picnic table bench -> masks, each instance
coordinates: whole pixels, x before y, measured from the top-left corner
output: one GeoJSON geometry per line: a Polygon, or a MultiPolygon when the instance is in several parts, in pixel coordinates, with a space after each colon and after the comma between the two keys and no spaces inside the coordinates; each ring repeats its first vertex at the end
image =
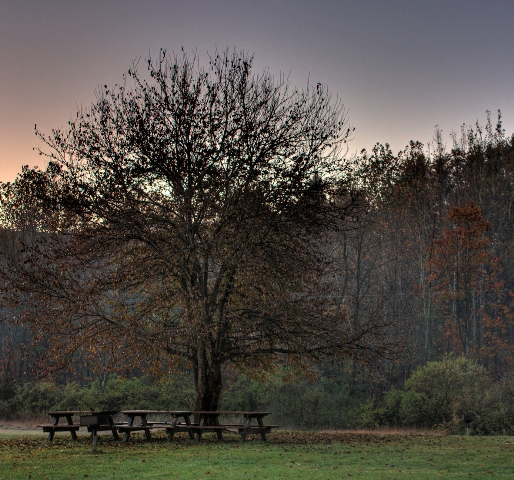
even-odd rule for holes
{"type": "Polygon", "coordinates": [[[52,424],[46,424],[38,425],[38,428],[42,428],[44,433],[48,433],[48,441],[52,441],[54,436],[55,432],[68,431],[70,432],[73,440],[77,440],[76,432],[79,430],[80,426],[79,424],[73,424],[73,416],[81,412],[71,411],[53,411],[48,413],[53,419],[52,424]],[[62,418],[66,418],[66,423],[59,424],[59,420],[62,418]]]}

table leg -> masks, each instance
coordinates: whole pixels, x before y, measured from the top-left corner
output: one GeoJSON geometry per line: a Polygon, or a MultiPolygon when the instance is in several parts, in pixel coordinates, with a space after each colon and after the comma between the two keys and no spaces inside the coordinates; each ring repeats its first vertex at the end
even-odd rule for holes
{"type": "MultiPolygon", "coordinates": [[[[70,425],[72,425],[73,424],[72,417],[71,415],[66,415],[67,424],[70,425]]],[[[73,440],[77,440],[77,436],[75,431],[73,430],[70,431],[73,440]]]]}
{"type": "MultiPolygon", "coordinates": [[[[189,415],[184,415],[183,417],[186,424],[186,425],[191,426],[190,417],[189,415]]],[[[194,435],[191,429],[190,431],[189,429],[188,434],[190,439],[194,439],[194,435]]]]}
{"type": "MultiPolygon", "coordinates": [[[[52,441],[54,436],[55,430],[53,429],[51,429],[48,434],[47,440],[50,442],[52,441]]],[[[54,416],[53,419],[53,425],[57,425],[59,421],[60,416],[54,416]]]]}
{"type": "Polygon", "coordinates": [[[251,418],[249,417],[245,417],[244,422],[243,429],[243,433],[241,433],[240,438],[240,442],[243,443],[245,442],[246,438],[246,433],[244,433],[249,427],[251,422],[251,418]]]}
{"type": "MultiPolygon", "coordinates": [[[[124,432],[123,441],[123,442],[127,442],[129,440],[130,434],[130,430],[129,432],[128,430],[124,432]]],[[[130,415],[128,417],[127,426],[132,426],[134,421],[134,416],[130,415]]]]}
{"type": "Polygon", "coordinates": [[[266,442],[266,434],[264,428],[263,421],[262,417],[258,417],[257,420],[260,429],[260,433],[261,439],[262,441],[266,442]]]}
{"type": "MultiPolygon", "coordinates": [[[[144,414],[142,414],[141,417],[141,422],[143,426],[147,426],[148,424],[147,420],[147,416],[144,414]]],[[[146,428],[145,433],[147,440],[151,440],[151,434],[149,429],[147,429],[146,428]]]]}
{"type": "Polygon", "coordinates": [[[174,429],[176,425],[178,422],[178,416],[173,416],[173,418],[171,424],[171,428],[168,428],[166,429],[167,433],[167,438],[168,442],[172,442],[174,434],[174,429]]]}
{"type": "Polygon", "coordinates": [[[108,417],[109,425],[110,423],[112,433],[115,440],[119,440],[119,437],[116,426],[115,427],[114,421],[111,414],[108,417]]]}
{"type": "MultiPolygon", "coordinates": [[[[217,429],[216,432],[217,437],[219,440],[223,440],[223,436],[222,431],[221,429],[217,429]]],[[[217,415],[213,420],[213,425],[218,426],[220,426],[219,419],[219,418],[217,415]]]]}
{"type": "Polygon", "coordinates": [[[199,427],[196,434],[195,438],[195,442],[198,443],[200,442],[202,435],[202,431],[200,427],[201,427],[204,425],[205,419],[206,418],[202,417],[199,420],[199,427]]]}

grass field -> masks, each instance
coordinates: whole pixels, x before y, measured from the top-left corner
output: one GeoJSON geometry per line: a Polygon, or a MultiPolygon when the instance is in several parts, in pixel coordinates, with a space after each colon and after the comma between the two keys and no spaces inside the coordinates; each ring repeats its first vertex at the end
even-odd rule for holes
{"type": "Polygon", "coordinates": [[[468,437],[460,436],[314,432],[295,432],[279,431],[271,434],[267,443],[253,440],[240,445],[235,436],[228,436],[224,442],[219,442],[209,435],[198,445],[180,434],[172,444],[165,442],[164,435],[154,434],[155,439],[148,443],[138,434],[127,444],[114,441],[112,437],[101,435],[97,452],[92,453],[90,439],[83,434],[75,443],[66,433],[57,434],[54,442],[49,444],[42,434],[4,433],[0,429],[0,479],[226,479],[337,479],[355,477],[366,479],[505,478],[514,480],[514,437],[468,437]]]}

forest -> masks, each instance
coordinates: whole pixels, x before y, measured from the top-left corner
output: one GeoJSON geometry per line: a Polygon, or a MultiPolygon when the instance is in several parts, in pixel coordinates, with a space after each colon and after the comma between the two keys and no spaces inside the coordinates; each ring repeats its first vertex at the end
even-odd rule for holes
{"type": "MultiPolygon", "coordinates": [[[[324,152],[335,142],[346,143],[347,135],[302,124],[294,134],[325,139],[309,153],[309,162],[289,151],[296,163],[294,172],[275,164],[275,181],[261,179],[269,173],[256,163],[238,172],[241,184],[261,183],[236,199],[213,192],[209,201],[199,197],[212,215],[198,229],[205,228],[201,242],[195,241],[196,260],[185,268],[194,282],[184,286],[184,294],[162,292],[169,271],[151,276],[147,267],[161,268],[164,249],[158,245],[167,231],[166,243],[180,245],[158,218],[148,231],[133,212],[141,212],[141,190],[131,198],[133,184],[117,177],[126,173],[125,164],[117,164],[111,189],[89,191],[70,162],[61,170],[56,159],[67,156],[73,139],[88,156],[97,131],[122,127],[84,119],[71,127],[72,140],[57,133],[48,143],[56,152],[45,176],[26,168],[17,184],[3,184],[3,226],[0,237],[3,270],[2,313],[0,324],[0,417],[38,415],[51,408],[175,408],[270,409],[280,424],[304,428],[372,428],[390,426],[462,429],[461,415],[469,411],[479,415],[474,427],[480,433],[514,433],[514,303],[514,139],[504,133],[500,111],[494,121],[488,111],[486,125],[465,126],[445,139],[438,128],[427,145],[415,140],[395,155],[386,143],[347,160],[344,171],[319,171],[329,164],[324,152]],[[185,325],[215,325],[207,338],[213,344],[202,353],[209,367],[203,374],[197,344],[191,343],[185,325]],[[61,207],[42,234],[39,200],[61,207]],[[159,348],[169,354],[165,362],[152,350],[150,356],[126,353],[142,338],[148,340],[143,349],[159,348]],[[125,331],[123,344],[87,343],[87,339],[125,331]],[[129,209],[116,206],[116,215],[107,213],[121,184],[129,209]],[[178,344],[156,345],[171,328],[182,335],[178,344]],[[29,192],[37,199],[16,210],[4,208],[29,192]],[[200,257],[209,233],[228,210],[229,214],[216,228],[217,236],[200,257]],[[198,302],[209,306],[216,293],[213,312],[197,318],[198,302]],[[71,191],[80,190],[98,199],[79,204],[71,191]],[[75,240],[48,240],[64,226],[75,240]],[[77,240],[79,225],[105,217],[77,240]],[[99,308],[99,286],[111,296],[99,308]],[[52,288],[52,300],[40,300],[42,289],[52,288]],[[111,316],[102,328],[90,318],[111,316]],[[201,287],[201,279],[214,271],[217,276],[201,287]],[[305,254],[317,236],[316,255],[305,254]],[[59,178],[59,195],[47,191],[59,178]],[[147,259],[145,277],[141,280],[141,258],[147,259]],[[109,281],[96,276],[96,271],[109,271],[109,281]],[[313,425],[309,411],[322,411],[313,425]],[[69,318],[75,315],[83,323],[70,325],[69,318]],[[283,199],[284,190],[299,203],[283,199]],[[23,263],[16,277],[11,267],[23,263]],[[268,236],[255,234],[255,224],[268,236]],[[278,196],[277,179],[285,186],[278,196]],[[331,176],[340,176],[337,182],[324,181],[331,176]],[[120,265],[130,274],[118,275],[120,265]],[[229,259],[238,256],[237,267],[229,259]]],[[[270,94],[270,107],[259,105],[263,136],[272,136],[271,121],[285,130],[255,155],[257,163],[268,147],[280,143],[302,107],[307,116],[326,108],[324,92],[298,99],[276,120],[276,106],[290,100],[270,94]]],[[[219,63],[218,84],[233,70],[242,75],[231,82],[248,82],[248,59],[233,59],[232,69],[219,63]]],[[[161,178],[146,163],[132,168],[130,175],[151,175],[157,186],[166,178],[175,189],[187,180],[175,181],[171,171],[161,178]]],[[[233,182],[207,165],[201,181],[210,191],[233,182]]],[[[145,190],[153,205],[145,208],[145,216],[157,219],[153,204],[172,209],[168,194],[145,190]]],[[[136,108],[114,96],[99,103],[98,118],[113,106],[136,108]]],[[[318,119],[317,125],[344,125],[336,108],[318,119]]],[[[153,115],[145,138],[131,138],[143,152],[156,121],[153,115]]],[[[264,76],[254,86],[260,93],[272,91],[264,76]]],[[[168,79],[156,68],[151,74],[164,84],[168,79]]],[[[101,147],[117,159],[120,154],[109,145],[101,147]]],[[[102,164],[91,175],[103,175],[109,166],[102,164]]],[[[122,128],[142,128],[136,119],[122,128]]],[[[260,139],[253,139],[252,152],[261,148],[260,139]]],[[[213,108],[213,98],[201,108],[213,108]]],[[[176,266],[182,252],[172,258],[176,266]]]]}

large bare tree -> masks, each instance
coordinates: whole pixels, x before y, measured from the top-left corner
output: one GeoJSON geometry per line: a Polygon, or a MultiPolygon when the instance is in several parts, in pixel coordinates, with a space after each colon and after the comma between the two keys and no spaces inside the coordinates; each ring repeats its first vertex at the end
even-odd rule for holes
{"type": "Polygon", "coordinates": [[[281,76],[275,79],[268,71],[252,75],[252,56],[236,52],[216,53],[202,69],[196,56],[167,56],[164,50],[156,61],[147,60],[148,71],[142,75],[134,65],[121,85],[100,90],[96,103],[88,110],[80,110],[67,129],[39,135],[46,145],[41,152],[49,157],[47,169],[25,169],[12,184],[2,185],[4,225],[17,229],[21,203],[41,232],[37,244],[24,246],[23,261],[13,262],[3,271],[11,304],[24,304],[17,322],[30,325],[38,340],[47,341],[46,367],[59,368],[69,364],[78,351],[84,356],[108,358],[117,367],[144,365],[159,371],[184,363],[193,371],[197,394],[196,410],[216,410],[222,386],[222,367],[230,362],[241,368],[260,370],[270,367],[279,354],[295,360],[333,356],[354,357],[366,362],[375,353],[388,354],[395,346],[388,334],[389,321],[373,317],[356,325],[337,304],[330,280],[330,266],[324,242],[356,208],[356,196],[344,186],[348,171],[342,148],[351,133],[344,108],[321,84],[300,91],[281,76]]]}

